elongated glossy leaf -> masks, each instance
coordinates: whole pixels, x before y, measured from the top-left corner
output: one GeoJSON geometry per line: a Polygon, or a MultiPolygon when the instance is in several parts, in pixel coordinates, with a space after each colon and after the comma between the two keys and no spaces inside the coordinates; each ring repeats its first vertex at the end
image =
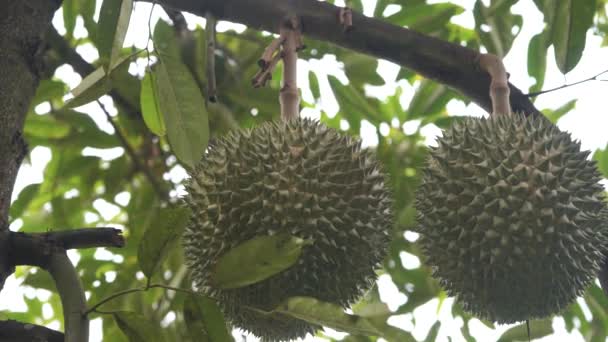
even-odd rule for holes
{"type": "Polygon", "coordinates": [[[126,335],[130,342],[160,342],[164,341],[163,335],[159,325],[154,323],[142,315],[134,312],[126,311],[119,311],[112,314],[117,324],[123,333],[126,335]]]}
{"type": "Polygon", "coordinates": [[[563,116],[575,108],[577,100],[575,99],[569,101],[563,105],[556,109],[543,109],[542,111],[543,113],[551,122],[556,123],[563,116]]]}
{"type": "Polygon", "coordinates": [[[162,136],[166,133],[166,129],[163,117],[158,106],[157,96],[155,88],[154,73],[147,71],[142,81],[140,98],[142,115],[145,123],[150,130],[158,136],[162,136]]]}
{"type": "Polygon", "coordinates": [[[190,210],[186,207],[179,206],[160,209],[157,219],[152,224],[146,231],[139,245],[138,254],[138,262],[143,273],[150,279],[160,266],[173,244],[181,234],[190,216],[190,210]]]}
{"type": "Polygon", "coordinates": [[[120,11],[116,25],[116,29],[112,44],[112,49],[110,57],[109,68],[110,71],[118,66],[121,62],[120,54],[128,28],[133,7],[132,0],[122,0],[121,4],[120,11]]]}
{"type": "Polygon", "coordinates": [[[154,70],[159,107],[163,115],[169,141],[174,152],[178,159],[188,167],[193,168],[200,159],[207,146],[209,136],[208,117],[203,96],[189,70],[181,61],[178,45],[176,41],[173,28],[161,20],[157,23],[154,33],[154,41],[160,60],[154,70]]]}
{"type": "Polygon", "coordinates": [[[562,73],[566,73],[573,69],[579,61],[585,46],[586,40],[586,33],[593,23],[593,17],[595,13],[596,4],[596,0],[535,0],[537,7],[543,12],[551,42],[554,46],[556,63],[562,73]]]}
{"type": "Polygon", "coordinates": [[[525,322],[509,329],[503,333],[500,337],[498,341],[501,342],[514,342],[519,341],[523,342],[543,337],[553,333],[552,321],[549,317],[548,319],[538,320],[534,320],[529,322],[530,328],[530,336],[528,337],[527,327],[525,322]]]}
{"type": "Polygon", "coordinates": [[[97,69],[93,72],[85,77],[78,86],[74,88],[71,92],[75,98],[70,99],[66,104],[66,108],[74,108],[88,103],[97,99],[106,93],[111,89],[111,84],[104,67],[102,66],[97,69]]]}
{"type": "Polygon", "coordinates": [[[73,34],[76,22],[76,18],[78,13],[79,5],[79,0],[65,0],[62,2],[63,18],[64,26],[66,30],[66,37],[69,38],[73,37],[73,34]]]}
{"type": "Polygon", "coordinates": [[[535,83],[530,87],[529,92],[535,92],[541,90],[544,83],[545,74],[546,68],[547,52],[549,45],[548,31],[544,31],[534,36],[533,36],[529,43],[528,52],[528,58],[527,63],[528,73],[530,76],[535,78],[535,83]]]}
{"type": "Polygon", "coordinates": [[[216,302],[209,298],[201,296],[190,296],[184,305],[184,315],[192,336],[198,336],[195,341],[205,341],[205,337],[210,342],[233,342],[222,313],[216,302]]]}
{"type": "Polygon", "coordinates": [[[97,36],[100,58],[112,69],[118,57],[123,44],[132,10],[132,0],[104,0],[101,8],[97,36]]]}
{"type": "Polygon", "coordinates": [[[489,7],[485,6],[482,1],[478,0],[475,4],[473,12],[475,20],[476,30],[480,37],[483,44],[489,52],[497,55],[502,58],[509,52],[514,40],[521,30],[523,24],[523,20],[522,16],[511,13],[511,6],[515,4],[518,0],[492,0],[489,7]]]}
{"type": "Polygon", "coordinates": [[[390,338],[391,341],[401,341],[406,342],[415,340],[410,334],[406,332],[388,325],[385,317],[373,318],[366,318],[361,316],[348,314],[339,306],[331,303],[323,302],[311,297],[292,297],[287,300],[272,312],[279,313],[312,323],[352,334],[361,335],[369,335],[390,338]]]}
{"type": "Polygon", "coordinates": [[[220,257],[215,267],[215,271],[213,275],[213,280],[217,287],[227,289],[241,287],[259,282],[290,267],[296,263],[304,246],[311,243],[310,242],[288,234],[277,234],[272,236],[259,236],[245,242],[235,247],[220,257]]]}

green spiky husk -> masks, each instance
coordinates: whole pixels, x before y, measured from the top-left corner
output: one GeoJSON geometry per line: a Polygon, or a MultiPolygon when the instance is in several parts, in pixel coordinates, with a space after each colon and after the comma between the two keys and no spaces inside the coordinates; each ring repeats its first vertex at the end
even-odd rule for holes
{"type": "Polygon", "coordinates": [[[601,218],[604,214],[603,187],[598,183],[601,178],[593,161],[587,160],[589,152],[580,150],[580,143],[573,141],[569,133],[563,132],[543,118],[527,118],[522,114],[496,115],[488,119],[467,118],[446,130],[429,156],[421,185],[416,194],[421,245],[435,276],[450,295],[454,295],[466,310],[481,318],[502,323],[545,317],[558,312],[574,300],[595,277],[607,245],[608,228],[601,218]]]}
{"type": "Polygon", "coordinates": [[[252,129],[242,129],[234,131],[212,143],[186,186],[188,194],[185,199],[193,214],[183,237],[185,255],[196,287],[204,293],[219,299],[228,320],[234,325],[269,341],[294,339],[315,331],[318,327],[303,321],[282,316],[264,316],[245,308],[252,307],[270,311],[290,296],[308,296],[345,306],[353,302],[374,283],[376,269],[385,256],[392,226],[391,199],[385,184],[385,177],[373,153],[360,148],[360,141],[311,120],[295,120],[288,122],[269,122],[252,129]],[[219,257],[232,248],[256,236],[280,233],[285,231],[314,243],[305,247],[296,265],[264,281],[238,289],[222,290],[214,287],[210,279],[213,266],[219,257]]]}

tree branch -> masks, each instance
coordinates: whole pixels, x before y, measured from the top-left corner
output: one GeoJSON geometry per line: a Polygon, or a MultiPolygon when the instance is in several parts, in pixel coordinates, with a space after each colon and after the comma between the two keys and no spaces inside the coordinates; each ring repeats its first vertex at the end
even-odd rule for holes
{"type": "Polygon", "coordinates": [[[36,341],[59,342],[64,342],[64,334],[60,332],[42,326],[10,320],[0,321],[0,342],[29,342],[36,341]]]}
{"type": "Polygon", "coordinates": [[[124,241],[122,233],[119,229],[105,227],[97,228],[83,228],[71,230],[53,232],[39,233],[10,232],[8,247],[9,254],[8,259],[12,266],[23,265],[27,265],[38,266],[46,268],[48,264],[48,258],[57,248],[66,250],[71,249],[81,249],[99,247],[124,247],[124,241]]]}
{"type": "MultiPolygon", "coordinates": [[[[165,6],[203,16],[209,11],[219,19],[244,24],[251,28],[278,33],[280,29],[280,22],[275,19],[296,16],[301,19],[302,33],[311,38],[333,43],[339,46],[391,61],[400,65],[411,69],[423,76],[434,80],[454,88],[489,112],[493,109],[489,94],[490,84],[490,76],[477,65],[479,52],[459,45],[421,34],[405,28],[390,24],[378,19],[366,17],[359,13],[353,11],[352,16],[353,27],[345,32],[341,23],[337,18],[341,9],[329,3],[312,0],[283,1],[269,0],[209,0],[205,1],[191,0],[154,0],[165,6]]],[[[534,106],[528,97],[513,85],[509,84],[512,110],[535,115],[542,115],[534,106]]]]}
{"type": "Polygon", "coordinates": [[[117,137],[127,153],[134,164],[136,169],[137,170],[141,171],[148,180],[157,194],[160,199],[164,200],[168,200],[168,195],[156,178],[149,167],[143,163],[142,163],[135,151],[121,132],[120,127],[116,124],[107,110],[100,100],[96,100],[97,103],[104,113],[107,119],[114,129],[117,137]]]}
{"type": "Polygon", "coordinates": [[[88,342],[89,326],[88,320],[85,314],[86,308],[86,298],[78,275],[73,265],[65,252],[58,250],[50,256],[47,270],[51,275],[56,285],[61,301],[63,310],[65,330],[65,342],[88,342]]]}

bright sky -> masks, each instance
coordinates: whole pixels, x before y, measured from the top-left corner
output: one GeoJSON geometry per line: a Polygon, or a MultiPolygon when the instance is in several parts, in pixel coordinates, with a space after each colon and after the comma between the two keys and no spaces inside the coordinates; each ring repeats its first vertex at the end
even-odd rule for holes
{"type": "MultiPolygon", "coordinates": [[[[573,99],[578,99],[576,108],[560,120],[558,125],[581,141],[583,149],[593,150],[606,147],[608,140],[608,120],[605,97],[608,92],[608,82],[588,82],[583,84],[540,96],[536,104],[538,108],[556,108],[573,99]]],[[[451,317],[451,299],[446,300],[438,312],[438,300],[435,299],[415,310],[413,314],[394,316],[389,322],[413,333],[416,338],[423,339],[431,325],[438,319],[443,321],[437,341],[447,341],[446,335],[454,341],[465,341],[459,331],[464,321],[451,317]]],[[[527,74],[527,43],[532,36],[541,31],[544,25],[542,15],[531,2],[519,2],[513,8],[513,12],[524,16],[524,26],[505,62],[511,76],[510,81],[524,91],[534,82],[527,74]]],[[[608,49],[599,49],[601,40],[589,33],[585,52],[578,66],[566,76],[560,73],[555,65],[552,48],[549,52],[545,89],[587,78],[608,68],[608,49]]],[[[23,311],[27,308],[21,297],[36,298],[44,302],[51,294],[47,291],[21,287],[15,277],[10,277],[0,295],[0,310],[23,311]]],[[[402,105],[407,105],[416,88],[405,81],[392,81],[399,67],[387,61],[380,61],[378,72],[388,81],[386,85],[379,87],[368,87],[368,93],[381,98],[394,94],[396,87],[403,87],[402,105]]],[[[49,149],[37,146],[31,153],[31,165],[22,165],[12,199],[28,184],[42,181],[42,172],[50,157],[49,149]]],[[[145,48],[148,36],[148,18],[151,6],[146,3],[136,3],[125,45],[145,48]]],[[[345,76],[339,63],[332,57],[326,57],[321,61],[298,61],[299,86],[308,89],[308,70],[312,69],[319,73],[333,74],[345,82],[345,76]]],[[[378,281],[381,298],[393,310],[407,301],[407,297],[398,291],[388,275],[382,275],[378,281]]],[[[322,109],[331,117],[337,112],[338,106],[329,89],[329,83],[320,84],[322,97],[317,110],[304,109],[302,116],[318,118],[322,109]]],[[[555,334],[541,341],[583,341],[583,337],[578,333],[566,334],[563,319],[557,317],[554,321],[555,334]]],[[[472,320],[470,326],[472,334],[480,341],[494,341],[500,336],[477,320],[472,320]]],[[[483,115],[484,111],[475,105],[465,106],[462,102],[455,100],[448,104],[449,115],[483,115]]],[[[474,0],[454,1],[468,10],[451,21],[469,28],[475,27],[472,12],[474,0]]],[[[85,105],[80,110],[89,113],[101,128],[112,134],[112,128],[96,105],[85,105]]],[[[73,88],[82,80],[69,66],[61,66],[55,74],[73,88]]],[[[375,129],[370,123],[363,123],[360,134],[366,146],[378,144],[375,129]]],[[[123,153],[121,147],[110,150],[87,149],[86,154],[98,155],[110,161],[123,153]]],[[[430,145],[441,131],[432,124],[420,128],[430,145]]],[[[96,50],[89,44],[77,49],[90,63],[98,57],[96,50]]],[[[91,342],[101,341],[101,321],[97,319],[91,322],[91,342]]],[[[405,268],[416,268],[421,262],[413,255],[403,252],[401,256],[405,268]]],[[[94,203],[105,217],[111,217],[117,208],[104,202],[94,203]]],[[[144,59],[132,64],[131,72],[142,75],[146,65],[144,59]]],[[[64,32],[62,14],[59,10],[52,21],[60,33],[64,32]]],[[[419,128],[419,122],[408,122],[403,128],[406,133],[411,133],[419,128]]],[[[79,17],[75,33],[76,38],[85,36],[86,32],[79,17]]],[[[230,28],[242,30],[243,26],[225,23],[220,23],[217,30],[222,31],[230,28]]],[[[191,15],[186,15],[189,25],[204,24],[204,20],[191,15]]],[[[179,181],[185,177],[183,170],[176,169],[171,175],[172,180],[179,181]]],[[[376,0],[364,1],[366,15],[370,15],[376,0]]],[[[153,23],[160,17],[168,19],[161,9],[156,8],[152,17],[153,23]]],[[[53,312],[48,303],[43,306],[43,317],[51,317],[53,312]]],[[[310,103],[314,102],[310,91],[303,91],[303,98],[310,103]]],[[[345,335],[327,329],[326,334],[336,337],[345,335]]],[[[42,114],[50,109],[42,104],[36,111],[42,114]]],[[[326,341],[325,339],[309,337],[303,341],[326,341]]],[[[78,253],[70,253],[72,260],[77,263],[78,253]]],[[[405,235],[409,239],[415,239],[416,235],[410,232],[405,235]]],[[[19,219],[11,228],[17,230],[20,225],[19,219]]],[[[49,326],[58,330],[58,321],[49,326]]],[[[100,249],[99,258],[104,257],[104,251],[100,249]]],[[[499,330],[505,330],[510,326],[501,326],[499,330]]],[[[252,337],[248,337],[246,341],[257,341],[252,337]]],[[[103,102],[108,103],[108,98],[102,98],[103,102]]]]}

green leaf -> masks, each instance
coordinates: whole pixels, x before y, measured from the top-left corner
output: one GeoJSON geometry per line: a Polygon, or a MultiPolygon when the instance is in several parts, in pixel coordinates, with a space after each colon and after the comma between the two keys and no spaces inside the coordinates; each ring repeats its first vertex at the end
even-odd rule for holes
{"type": "Polygon", "coordinates": [[[189,168],[195,168],[208,144],[209,134],[208,117],[203,96],[198,87],[196,82],[188,69],[181,61],[178,45],[176,41],[173,28],[160,19],[155,27],[154,36],[154,41],[160,60],[154,70],[159,107],[163,115],[169,142],[177,158],[189,168]]]}
{"type": "Polygon", "coordinates": [[[608,178],[608,143],[604,149],[597,149],[594,154],[593,156],[593,160],[597,161],[597,166],[599,170],[603,175],[606,178],[608,178]]]}
{"type": "Polygon", "coordinates": [[[30,101],[30,106],[33,107],[45,101],[50,101],[54,99],[61,99],[65,93],[67,89],[67,85],[61,81],[55,80],[47,79],[41,81],[31,102],[30,101]]]}
{"type": "Polygon", "coordinates": [[[535,83],[529,88],[529,92],[533,92],[540,91],[544,83],[545,74],[546,70],[547,52],[549,46],[548,31],[544,31],[534,36],[533,36],[529,43],[527,65],[529,75],[535,78],[535,83]]]}
{"type": "Polygon", "coordinates": [[[69,124],[58,120],[49,114],[39,115],[32,113],[30,113],[26,118],[24,130],[25,135],[29,137],[45,138],[50,139],[57,139],[65,137],[69,134],[71,129],[69,124]]]}
{"type": "Polygon", "coordinates": [[[63,20],[66,31],[66,38],[72,38],[76,22],[77,15],[79,10],[79,0],[64,0],[62,3],[63,16],[63,20]]]}
{"type": "Polygon", "coordinates": [[[441,323],[440,321],[436,321],[430,329],[424,341],[427,342],[432,342],[436,341],[440,327],[441,327],[441,323]]]}
{"type": "Polygon", "coordinates": [[[259,236],[249,240],[233,248],[220,257],[216,265],[212,278],[216,286],[223,289],[237,288],[256,283],[263,280],[288,268],[295,264],[300,256],[303,247],[312,242],[287,234],[278,234],[270,236],[259,236]]]}
{"type": "Polygon", "coordinates": [[[502,334],[497,342],[504,342],[527,341],[547,336],[553,333],[552,322],[551,318],[540,320],[533,320],[529,322],[530,328],[530,335],[528,338],[527,327],[525,322],[509,329],[502,334]]]}
{"type": "Polygon", "coordinates": [[[189,328],[189,332],[195,341],[224,342],[232,342],[233,340],[230,334],[220,308],[214,300],[203,296],[191,296],[184,304],[184,317],[189,328]]]}
{"type": "Polygon", "coordinates": [[[309,85],[311,91],[313,96],[316,100],[320,99],[321,95],[320,93],[320,89],[318,77],[319,77],[314,71],[310,70],[308,75],[309,85]]]}
{"type": "Polygon", "coordinates": [[[444,85],[426,79],[421,81],[419,86],[410,102],[408,110],[408,120],[429,116],[436,115],[445,112],[445,107],[452,97],[453,92],[444,85]]]}
{"type": "Polygon", "coordinates": [[[164,341],[162,330],[161,330],[159,325],[154,323],[142,315],[134,312],[126,311],[118,311],[112,313],[116,323],[124,334],[126,335],[130,342],[160,342],[164,341]]]}
{"type": "Polygon", "coordinates": [[[158,107],[157,95],[155,89],[154,73],[147,70],[142,81],[140,98],[142,115],[146,126],[155,134],[159,136],[165,135],[166,129],[162,115],[158,107]]]}
{"type": "Polygon", "coordinates": [[[451,3],[427,4],[423,2],[418,4],[409,4],[405,6],[398,12],[388,17],[387,20],[394,24],[402,26],[406,26],[419,32],[426,33],[435,32],[445,27],[453,16],[463,13],[465,9],[458,5],[451,3]]]}
{"type": "Polygon", "coordinates": [[[65,108],[74,108],[88,103],[97,99],[108,92],[111,88],[111,84],[104,67],[102,66],[97,69],[93,72],[85,77],[78,86],[77,86],[71,91],[74,97],[66,102],[65,108]]]}
{"type": "Polygon", "coordinates": [[[36,183],[34,184],[30,184],[23,188],[19,194],[16,200],[11,204],[10,209],[10,215],[12,221],[20,217],[22,214],[28,207],[33,198],[34,198],[39,194],[40,183],[36,183]]]}
{"type": "Polygon", "coordinates": [[[138,263],[143,273],[150,279],[159,268],[173,244],[181,234],[190,216],[190,209],[183,206],[175,206],[177,207],[162,208],[159,212],[156,220],[145,232],[140,242],[138,250],[138,263]]]}
{"type": "Polygon", "coordinates": [[[112,69],[117,59],[122,48],[132,10],[132,0],[104,0],[101,8],[98,29],[98,48],[101,60],[112,69]]]}
{"type": "Polygon", "coordinates": [[[556,64],[562,73],[566,73],[572,70],[580,60],[586,41],[586,33],[593,23],[596,5],[596,0],[535,0],[537,7],[543,12],[548,31],[550,32],[550,39],[555,49],[555,54],[556,64]]]}
{"type": "Polygon", "coordinates": [[[545,116],[553,123],[557,123],[558,120],[563,116],[575,108],[577,100],[575,99],[569,101],[563,105],[556,109],[543,109],[542,111],[545,116]]]}
{"type": "Polygon", "coordinates": [[[331,303],[323,302],[311,297],[292,297],[287,300],[272,312],[282,314],[314,324],[327,327],[352,334],[361,335],[369,335],[390,338],[391,341],[401,341],[399,342],[416,341],[413,337],[405,331],[389,326],[384,318],[377,319],[348,314],[339,306],[331,303]]]}
{"type": "Polygon", "coordinates": [[[508,53],[516,37],[521,30],[523,23],[523,18],[519,15],[512,14],[511,10],[511,6],[515,4],[518,0],[491,0],[489,8],[485,6],[482,1],[478,0],[475,4],[473,12],[475,20],[475,27],[482,43],[488,51],[502,58],[508,53]],[[482,25],[488,25],[489,31],[483,29],[482,25]],[[515,27],[516,33],[511,32],[515,27]]]}

